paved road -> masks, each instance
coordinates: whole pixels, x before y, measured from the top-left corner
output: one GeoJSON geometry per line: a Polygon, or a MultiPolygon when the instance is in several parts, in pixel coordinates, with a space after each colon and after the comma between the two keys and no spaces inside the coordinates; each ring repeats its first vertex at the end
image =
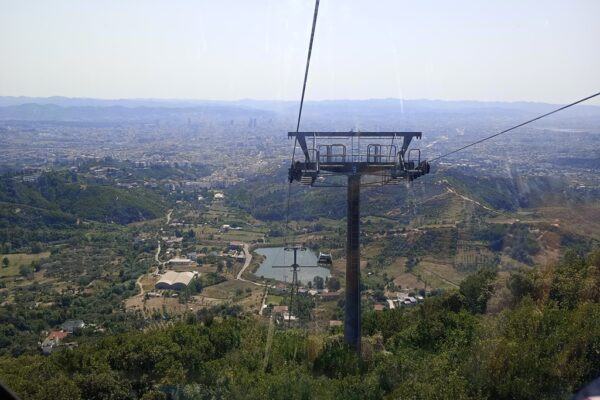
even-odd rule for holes
{"type": "MultiPolygon", "coordinates": [[[[245,255],[245,261],[243,266],[239,272],[236,277],[237,280],[245,282],[250,283],[257,286],[264,287],[268,285],[265,283],[260,283],[249,280],[242,278],[242,275],[251,263],[252,257],[248,244],[244,243],[243,248],[245,255]]],[[[268,290],[265,290],[261,304],[259,307],[258,314],[262,316],[263,311],[266,307],[266,301],[268,293],[268,290]]],[[[268,359],[268,349],[265,357],[268,359]]],[[[272,323],[272,316],[271,318],[271,325],[272,323]]],[[[270,347],[268,344],[267,349],[270,347]]]]}
{"type": "Polygon", "coordinates": [[[242,275],[250,264],[252,260],[252,255],[250,251],[249,252],[249,248],[248,244],[244,243],[243,246],[244,251],[245,255],[245,260],[244,264],[242,268],[239,272],[236,277],[237,280],[253,284],[257,286],[265,286],[266,284],[256,282],[242,278],[242,275]]]}
{"type": "Polygon", "coordinates": [[[249,282],[252,282],[242,278],[242,275],[250,264],[252,260],[252,256],[250,250],[249,252],[249,248],[248,244],[244,243],[243,245],[243,249],[245,254],[245,259],[244,264],[242,268],[239,272],[236,278],[238,280],[249,282]]]}

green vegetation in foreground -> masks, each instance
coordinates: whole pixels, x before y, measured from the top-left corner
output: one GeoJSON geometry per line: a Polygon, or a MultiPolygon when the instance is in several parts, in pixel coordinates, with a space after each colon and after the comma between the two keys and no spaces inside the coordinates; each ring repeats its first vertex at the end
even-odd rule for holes
{"type": "Polygon", "coordinates": [[[583,257],[569,251],[559,264],[531,270],[515,270],[505,280],[491,270],[485,269],[465,279],[458,289],[430,299],[418,307],[367,313],[364,317],[363,360],[347,349],[339,335],[311,335],[299,330],[275,330],[272,342],[267,341],[268,327],[254,319],[236,316],[236,311],[221,307],[211,312],[202,311],[171,327],[83,341],[75,350],[55,353],[48,356],[0,357],[0,378],[25,399],[91,399],[333,399],[433,398],[472,399],[564,399],[600,374],[600,252],[583,257]]]}

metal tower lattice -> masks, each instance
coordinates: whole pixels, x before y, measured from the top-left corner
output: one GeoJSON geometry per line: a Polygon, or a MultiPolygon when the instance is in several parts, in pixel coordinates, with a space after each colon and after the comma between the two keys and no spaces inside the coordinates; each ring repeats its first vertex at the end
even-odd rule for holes
{"type": "Polygon", "coordinates": [[[294,293],[297,297],[298,293],[298,272],[300,268],[314,268],[319,266],[317,265],[306,265],[300,266],[297,261],[297,255],[298,251],[305,251],[307,250],[304,246],[294,245],[296,246],[286,247],[285,246],[284,251],[293,251],[293,265],[277,266],[274,265],[272,268],[292,268],[292,280],[290,294],[290,301],[288,309],[288,325],[292,324],[291,323],[294,293]]]}

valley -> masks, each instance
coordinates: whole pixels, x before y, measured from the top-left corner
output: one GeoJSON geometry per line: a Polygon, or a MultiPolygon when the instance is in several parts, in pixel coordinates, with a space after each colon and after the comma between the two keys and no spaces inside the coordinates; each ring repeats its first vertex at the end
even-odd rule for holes
{"type": "MultiPolygon", "coordinates": [[[[181,109],[160,122],[131,128],[130,135],[121,136],[124,122],[114,123],[120,129],[67,123],[1,122],[8,134],[0,138],[8,146],[24,146],[18,133],[26,125],[36,126],[22,136],[45,137],[44,143],[57,152],[52,158],[33,148],[19,163],[4,154],[0,187],[0,373],[23,392],[33,389],[21,385],[13,363],[29,357],[44,366],[90,352],[121,381],[116,387],[148,381],[156,389],[181,379],[181,372],[196,374],[185,350],[179,350],[159,378],[139,377],[127,359],[154,340],[169,348],[191,339],[192,330],[204,344],[192,354],[224,374],[244,357],[244,373],[259,381],[277,379],[271,368],[298,368],[299,375],[314,374],[330,383],[327,389],[311,389],[326,396],[345,391],[343,383],[363,367],[370,378],[387,363],[385,353],[396,360],[383,375],[394,376],[396,365],[411,365],[417,376],[390,391],[415,394],[407,382],[428,382],[431,373],[439,379],[430,386],[445,385],[442,370],[430,371],[428,361],[447,367],[453,358],[459,359],[463,376],[475,358],[496,357],[476,350],[491,336],[496,347],[511,335],[495,326],[507,318],[519,318],[518,312],[534,314],[555,306],[575,327],[588,304],[596,304],[593,267],[573,275],[581,289],[575,290],[560,272],[593,264],[600,240],[600,189],[596,170],[581,162],[526,172],[526,163],[496,158],[496,146],[434,165],[432,172],[416,181],[393,186],[367,187],[361,192],[361,297],[365,360],[357,364],[341,344],[345,306],[346,264],[345,189],[309,187],[286,183],[288,147],[274,134],[284,120],[255,117],[264,131],[254,131],[255,123],[243,122],[256,111],[231,110],[230,119],[210,117],[204,124],[179,119],[198,110],[181,109]],[[257,272],[266,259],[260,248],[279,248],[300,243],[316,255],[332,254],[323,276],[300,280],[298,294],[290,296],[292,271],[284,269],[276,280],[257,272]],[[56,144],[76,131],[96,132],[68,151],[56,144]],[[116,343],[127,342],[130,348],[118,352],[116,343]],[[94,147],[103,136],[103,147],[94,147]]],[[[424,146],[431,156],[445,150],[446,140],[437,140],[433,131],[424,146]]],[[[213,376],[197,376],[187,379],[212,388],[213,376]]],[[[234,374],[224,388],[240,390],[240,375],[234,374]]],[[[60,367],[53,384],[72,374],[60,367]]],[[[517,141],[503,150],[518,153],[522,144],[517,141]]],[[[478,390],[455,380],[452,384],[469,391],[478,390]]],[[[575,146],[567,156],[580,157],[581,150],[575,146]]],[[[141,397],[150,388],[130,389],[141,397]]],[[[498,372],[492,363],[484,371],[498,372]]],[[[291,265],[291,253],[282,262],[291,265]]],[[[264,386],[255,387],[264,397],[264,386]]],[[[562,384],[574,389],[572,380],[562,384]]],[[[155,367],[159,361],[143,361],[155,367]]],[[[572,346],[591,346],[587,341],[572,346]]]]}

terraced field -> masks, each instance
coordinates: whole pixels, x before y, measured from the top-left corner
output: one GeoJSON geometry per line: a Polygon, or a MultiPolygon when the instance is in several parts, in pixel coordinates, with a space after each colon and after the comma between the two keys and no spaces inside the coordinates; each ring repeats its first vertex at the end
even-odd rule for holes
{"type": "Polygon", "coordinates": [[[50,252],[44,252],[36,254],[17,253],[11,254],[0,254],[0,262],[6,257],[9,261],[9,266],[5,268],[2,266],[0,266],[0,278],[14,277],[19,275],[19,271],[20,267],[24,265],[29,265],[33,261],[37,261],[50,255],[50,252]]]}

